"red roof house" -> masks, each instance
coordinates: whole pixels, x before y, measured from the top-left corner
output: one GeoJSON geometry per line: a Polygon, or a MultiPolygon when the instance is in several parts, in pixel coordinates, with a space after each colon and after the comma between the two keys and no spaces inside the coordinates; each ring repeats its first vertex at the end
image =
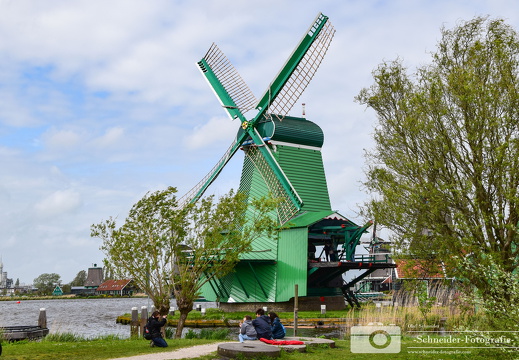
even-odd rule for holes
{"type": "Polygon", "coordinates": [[[108,280],[104,282],[96,289],[96,293],[100,294],[111,295],[118,295],[123,296],[132,294],[134,290],[133,286],[131,285],[132,281],[131,279],[124,279],[122,280],[108,280]]]}
{"type": "Polygon", "coordinates": [[[448,278],[444,263],[436,261],[432,261],[421,259],[396,259],[395,262],[397,264],[396,273],[397,279],[420,279],[424,280],[429,279],[446,279],[448,278]]]}

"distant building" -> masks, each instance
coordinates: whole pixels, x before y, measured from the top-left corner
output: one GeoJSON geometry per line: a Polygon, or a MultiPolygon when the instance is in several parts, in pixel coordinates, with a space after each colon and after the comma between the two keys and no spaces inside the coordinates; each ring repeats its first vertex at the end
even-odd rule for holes
{"type": "Polygon", "coordinates": [[[94,264],[94,266],[88,269],[87,278],[84,284],[86,290],[90,289],[94,291],[102,284],[104,280],[103,269],[102,267],[97,267],[97,264],[94,264]]]}
{"type": "MultiPolygon", "coordinates": [[[[72,286],[71,289],[71,294],[76,295],[80,295],[87,294],[87,291],[85,286],[72,286]]],[[[89,289],[89,294],[93,294],[94,290],[89,289]]]]}
{"type": "Polygon", "coordinates": [[[121,280],[108,280],[101,284],[96,290],[96,294],[109,295],[130,296],[134,293],[135,288],[131,279],[125,279],[121,280]]]}
{"type": "Polygon", "coordinates": [[[12,289],[13,285],[13,280],[8,278],[7,275],[8,275],[7,272],[4,272],[3,267],[3,263],[1,257],[0,258],[0,289],[12,289]]]}
{"type": "Polygon", "coordinates": [[[63,296],[63,291],[62,289],[58,284],[54,289],[52,293],[53,296],[63,296]]]}

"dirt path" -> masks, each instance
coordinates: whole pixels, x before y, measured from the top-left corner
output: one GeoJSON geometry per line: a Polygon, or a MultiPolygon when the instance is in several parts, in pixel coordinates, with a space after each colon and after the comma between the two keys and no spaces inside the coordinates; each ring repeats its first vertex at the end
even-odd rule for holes
{"type": "Polygon", "coordinates": [[[214,343],[212,344],[208,344],[178,349],[169,352],[151,353],[129,357],[123,358],[111,359],[114,360],[122,360],[120,359],[129,360],[170,360],[190,358],[194,358],[212,353],[217,351],[218,345],[222,343],[214,343]]]}

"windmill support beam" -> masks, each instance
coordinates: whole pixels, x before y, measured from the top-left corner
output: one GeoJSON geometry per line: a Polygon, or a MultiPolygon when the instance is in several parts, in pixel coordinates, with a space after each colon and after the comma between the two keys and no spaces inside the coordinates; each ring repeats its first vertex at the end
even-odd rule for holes
{"type": "Polygon", "coordinates": [[[342,286],[344,288],[348,289],[353,286],[372,273],[376,270],[378,270],[374,268],[371,268],[366,271],[358,276],[354,279],[342,286]]]}
{"type": "Polygon", "coordinates": [[[220,279],[218,279],[218,283],[219,282],[224,293],[228,298],[230,296],[229,292],[225,289],[225,285],[224,285],[222,280],[220,279]]]}
{"type": "MultiPolygon", "coordinates": [[[[225,296],[227,294],[228,297],[230,295],[226,292],[224,287],[223,284],[219,284],[219,279],[213,278],[212,279],[208,281],[208,282],[212,289],[215,293],[217,297],[221,298],[225,296]],[[214,285],[213,283],[214,281],[214,285]],[[215,288],[216,286],[216,290],[215,288]]],[[[208,275],[205,271],[204,274],[208,279],[209,277],[208,275]]]]}
{"type": "Polygon", "coordinates": [[[266,299],[268,299],[268,295],[264,288],[263,287],[260,280],[259,279],[253,267],[251,262],[249,262],[249,266],[252,272],[255,279],[263,293],[266,299]]]}
{"type": "Polygon", "coordinates": [[[208,282],[211,288],[215,294],[217,298],[221,298],[223,294],[220,291],[217,284],[213,285],[212,280],[209,280],[208,282]],[[216,289],[215,287],[216,285],[216,289]]]}
{"type": "Polygon", "coordinates": [[[249,294],[246,288],[242,282],[239,276],[236,273],[236,280],[237,278],[239,285],[240,283],[240,286],[244,292],[247,298],[250,298],[249,294]]]}

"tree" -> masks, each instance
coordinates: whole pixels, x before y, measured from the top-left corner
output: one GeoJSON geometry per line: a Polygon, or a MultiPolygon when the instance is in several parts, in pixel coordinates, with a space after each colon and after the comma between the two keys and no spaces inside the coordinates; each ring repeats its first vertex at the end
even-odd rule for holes
{"type": "Polygon", "coordinates": [[[87,278],[87,274],[85,270],[82,270],[78,272],[75,278],[71,281],[70,286],[84,286],[85,283],[87,278]]]}
{"type": "Polygon", "coordinates": [[[56,285],[60,285],[61,282],[60,275],[56,273],[44,273],[39,276],[33,280],[33,286],[38,289],[38,293],[42,295],[47,295],[51,294],[54,289],[56,285]]]}
{"type": "MultiPolygon", "coordinates": [[[[366,189],[375,196],[364,205],[363,212],[392,231],[398,247],[403,252],[425,258],[436,258],[445,262],[452,275],[468,280],[482,291],[500,285],[481,275],[476,267],[461,266],[467,258],[474,264],[489,265],[491,261],[506,273],[512,273],[518,266],[519,184],[519,39],[517,32],[503,21],[477,17],[450,30],[442,28],[442,37],[429,65],[418,68],[414,76],[409,75],[401,60],[383,63],[373,72],[375,84],[362,90],[355,99],[375,111],[379,121],[374,134],[375,148],[366,154],[368,163],[366,189]]],[[[505,291],[500,293],[505,301],[511,296],[505,291]]]]}
{"type": "Polygon", "coordinates": [[[15,283],[15,287],[18,287],[20,284],[19,278],[17,278],[15,283]]]}
{"type": "Polygon", "coordinates": [[[118,229],[114,218],[91,227],[93,236],[104,240],[101,248],[106,255],[105,266],[119,276],[127,276],[133,278],[138,287],[147,292],[160,314],[167,314],[170,307],[170,296],[174,294],[180,314],[175,337],[180,338],[187,315],[193,308],[194,301],[198,298],[202,286],[215,277],[223,277],[233,270],[241,254],[251,249],[251,242],[260,236],[271,236],[276,230],[276,223],[270,215],[277,201],[264,199],[252,202],[256,210],[253,217],[244,216],[248,205],[244,194],[231,192],[223,196],[216,202],[213,196],[206,197],[193,204],[179,208],[175,196],[176,188],[170,187],[165,190],[147,194],[133,206],[123,225],[118,229]]]}

